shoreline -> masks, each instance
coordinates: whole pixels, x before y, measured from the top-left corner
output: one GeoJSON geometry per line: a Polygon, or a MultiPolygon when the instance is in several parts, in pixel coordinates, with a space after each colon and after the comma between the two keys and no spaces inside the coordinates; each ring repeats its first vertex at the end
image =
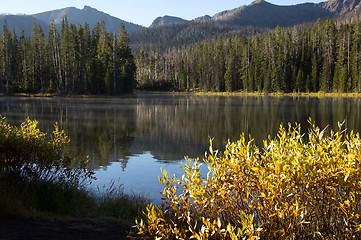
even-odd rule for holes
{"type": "Polygon", "coordinates": [[[287,96],[292,97],[361,97],[361,93],[337,93],[315,92],[309,92],[311,93],[303,92],[294,92],[290,93],[274,92],[270,93],[260,92],[249,92],[245,91],[233,92],[213,92],[191,91],[187,92],[169,91],[155,91],[137,90],[131,93],[128,93],[115,96],[107,95],[99,95],[95,94],[83,95],[62,95],[55,93],[39,93],[35,94],[25,93],[1,94],[0,93],[0,97],[17,97],[40,98],[100,98],[107,98],[111,99],[115,98],[134,97],[138,94],[146,93],[151,94],[189,94],[196,95],[219,96],[237,96],[241,97],[248,96],[264,96],[283,97],[287,96]]]}

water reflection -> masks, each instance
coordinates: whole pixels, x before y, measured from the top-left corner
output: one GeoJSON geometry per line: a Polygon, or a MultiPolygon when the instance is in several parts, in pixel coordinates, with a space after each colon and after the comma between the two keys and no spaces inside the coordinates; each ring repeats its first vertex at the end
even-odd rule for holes
{"type": "MultiPolygon", "coordinates": [[[[169,176],[176,175],[181,177],[182,169],[178,167],[179,163],[170,161],[169,162],[157,161],[153,155],[149,151],[142,154],[130,156],[126,171],[121,170],[123,167],[121,163],[117,162],[111,163],[111,166],[108,167],[106,171],[100,170],[95,171],[95,176],[99,179],[95,182],[95,186],[101,190],[105,190],[109,187],[111,183],[115,181],[115,185],[121,184],[121,186],[126,193],[130,194],[134,193],[138,195],[140,194],[149,199],[155,204],[160,204],[162,186],[158,179],[161,174],[160,168],[167,170],[169,176]]],[[[201,174],[205,174],[205,164],[201,169],[201,174]]]]}
{"type": "Polygon", "coordinates": [[[319,126],[324,127],[329,124],[333,127],[337,127],[337,122],[347,119],[347,128],[359,132],[361,128],[360,115],[361,100],[357,98],[277,97],[252,97],[200,96],[188,94],[138,94],[129,98],[111,99],[37,98],[20,98],[12,97],[0,98],[0,114],[7,117],[8,122],[18,124],[24,121],[28,116],[39,121],[39,127],[44,131],[53,131],[53,123],[58,122],[71,138],[71,151],[82,156],[90,156],[90,168],[106,170],[113,162],[119,162],[123,172],[126,168],[130,157],[140,155],[146,152],[154,156],[153,160],[163,164],[174,162],[178,163],[186,155],[193,157],[202,157],[208,148],[209,138],[213,138],[216,147],[222,148],[228,140],[236,140],[243,131],[247,137],[250,133],[257,144],[262,146],[262,140],[277,135],[279,123],[300,122],[305,130],[308,126],[307,120],[310,116],[319,126]]]}
{"type": "Polygon", "coordinates": [[[255,139],[257,145],[262,146],[262,140],[276,136],[280,124],[300,122],[305,132],[310,125],[306,122],[310,116],[319,126],[324,127],[330,124],[332,128],[337,127],[337,122],[347,120],[347,128],[360,132],[360,98],[327,98],[305,97],[235,97],[180,95],[172,95],[155,98],[151,95],[148,99],[144,96],[137,104],[137,136],[134,141],[133,147],[138,147],[142,149],[149,149],[154,156],[162,160],[179,159],[186,154],[193,157],[201,156],[209,144],[209,138],[213,138],[216,147],[221,148],[226,144],[228,139],[232,141],[237,140],[242,132],[255,139]]]}

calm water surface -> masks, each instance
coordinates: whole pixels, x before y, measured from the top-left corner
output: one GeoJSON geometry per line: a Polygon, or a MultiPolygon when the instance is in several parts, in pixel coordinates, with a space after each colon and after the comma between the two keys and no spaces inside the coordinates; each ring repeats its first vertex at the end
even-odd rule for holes
{"type": "Polygon", "coordinates": [[[150,94],[142,93],[126,98],[110,99],[46,98],[24,98],[12,97],[0,98],[0,115],[5,116],[10,123],[19,124],[29,117],[38,120],[40,129],[47,132],[52,132],[54,123],[58,122],[60,127],[65,130],[71,141],[71,151],[75,154],[81,156],[89,156],[90,162],[88,166],[95,170],[97,179],[90,187],[94,188],[109,185],[112,180],[117,184],[122,184],[126,193],[141,193],[159,204],[162,187],[158,181],[161,168],[180,176],[182,171],[178,167],[187,155],[191,158],[203,157],[209,146],[209,138],[213,138],[217,148],[222,149],[229,139],[234,141],[238,139],[241,133],[250,134],[255,139],[255,143],[262,146],[262,140],[269,136],[274,137],[277,133],[281,123],[285,124],[297,122],[302,124],[304,131],[308,126],[307,120],[310,116],[320,128],[328,125],[332,128],[337,127],[337,122],[346,120],[347,129],[361,132],[361,99],[355,98],[280,97],[264,96],[260,97],[246,96],[242,97],[212,96],[200,96],[184,94],[150,94]]]}

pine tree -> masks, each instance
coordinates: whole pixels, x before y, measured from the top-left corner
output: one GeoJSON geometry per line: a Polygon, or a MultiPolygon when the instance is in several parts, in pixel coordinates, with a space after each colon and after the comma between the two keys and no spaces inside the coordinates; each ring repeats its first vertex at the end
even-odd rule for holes
{"type": "Polygon", "coordinates": [[[361,56],[360,52],[361,48],[361,22],[355,22],[353,23],[352,24],[352,29],[351,50],[350,57],[351,87],[351,91],[356,91],[360,92],[361,90],[361,74],[360,76],[361,68],[361,56]]]}
{"type": "Polygon", "coordinates": [[[21,65],[20,63],[21,69],[19,70],[21,73],[20,81],[19,85],[19,89],[17,89],[21,92],[27,92],[30,86],[29,84],[28,73],[28,69],[30,42],[30,38],[26,37],[23,29],[21,29],[20,39],[19,44],[19,57],[21,60],[21,65]]]}
{"type": "Polygon", "coordinates": [[[225,90],[228,92],[233,92],[235,89],[236,91],[237,74],[237,70],[235,64],[235,56],[236,58],[235,48],[231,41],[229,41],[230,47],[226,62],[226,69],[224,77],[225,83],[225,90]]]}
{"type": "Polygon", "coordinates": [[[37,26],[35,21],[34,19],[33,24],[31,42],[31,72],[30,70],[31,76],[31,91],[36,92],[44,92],[46,91],[45,82],[44,82],[46,78],[44,74],[46,69],[45,62],[45,38],[41,26],[37,26]]]}
{"type": "Polygon", "coordinates": [[[59,93],[62,91],[63,82],[62,69],[61,58],[60,47],[60,43],[61,41],[59,33],[55,27],[55,23],[56,22],[52,21],[49,26],[48,32],[47,35],[47,48],[49,66],[51,67],[50,76],[49,91],[51,92],[55,91],[59,93]]]}
{"type": "Polygon", "coordinates": [[[225,65],[225,56],[223,39],[220,37],[217,38],[216,46],[215,65],[216,63],[215,70],[215,78],[214,87],[215,91],[224,91],[225,89],[224,83],[225,65]]]}
{"type": "Polygon", "coordinates": [[[9,55],[10,41],[10,33],[7,27],[7,24],[4,24],[2,28],[1,45],[1,66],[2,72],[1,70],[2,75],[0,81],[0,92],[6,91],[4,92],[8,93],[9,91],[9,83],[10,79],[9,72],[9,65],[10,59],[9,55]]]}
{"type": "Polygon", "coordinates": [[[336,28],[334,23],[330,20],[326,20],[323,26],[323,38],[324,36],[323,43],[323,65],[322,72],[321,76],[320,89],[325,92],[329,92],[331,89],[332,85],[332,81],[334,70],[334,66],[335,58],[334,60],[335,48],[335,38],[336,28]]]}
{"type": "Polygon", "coordinates": [[[304,90],[305,82],[303,80],[303,72],[301,68],[298,71],[296,79],[295,90],[298,92],[303,92],[304,90]]]}
{"type": "Polygon", "coordinates": [[[116,73],[114,77],[114,84],[119,86],[119,93],[125,92],[129,92],[133,90],[135,86],[135,79],[136,67],[132,53],[129,44],[129,39],[124,25],[121,23],[117,36],[115,56],[119,65],[114,69],[116,69],[116,73]]]}

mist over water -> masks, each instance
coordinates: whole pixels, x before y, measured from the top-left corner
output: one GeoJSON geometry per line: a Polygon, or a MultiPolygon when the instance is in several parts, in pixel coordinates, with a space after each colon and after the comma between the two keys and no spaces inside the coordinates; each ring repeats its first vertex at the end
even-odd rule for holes
{"type": "Polygon", "coordinates": [[[43,131],[52,132],[56,121],[71,139],[70,150],[75,156],[89,156],[89,167],[96,171],[97,180],[93,183],[93,187],[100,187],[109,185],[111,181],[122,184],[126,193],[141,193],[156,202],[160,202],[160,193],[162,187],[158,180],[161,173],[160,168],[167,170],[171,174],[181,175],[182,169],[178,167],[187,155],[191,158],[203,157],[209,146],[209,139],[212,138],[216,149],[223,149],[228,140],[236,141],[243,132],[248,138],[250,133],[255,143],[261,148],[265,139],[276,136],[280,124],[300,122],[305,133],[309,125],[307,121],[310,116],[321,128],[328,126],[336,130],[338,122],[345,122],[348,131],[361,132],[361,100],[357,98],[314,97],[230,96],[201,96],[190,94],[153,94],[141,93],[130,97],[101,99],[97,98],[31,98],[5,97],[0,99],[0,115],[6,117],[9,123],[18,125],[28,117],[39,121],[39,128],[43,131]]]}

